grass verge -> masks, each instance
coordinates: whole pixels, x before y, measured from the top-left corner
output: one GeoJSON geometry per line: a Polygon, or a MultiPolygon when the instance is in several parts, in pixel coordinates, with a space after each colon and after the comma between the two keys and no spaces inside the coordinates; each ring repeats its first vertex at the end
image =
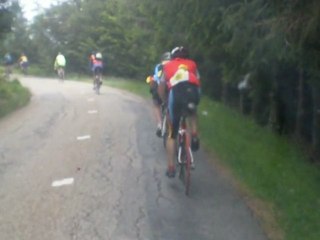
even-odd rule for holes
{"type": "Polygon", "coordinates": [[[31,95],[30,91],[22,86],[18,80],[9,81],[3,80],[5,79],[0,78],[0,117],[2,117],[18,108],[19,108],[25,105],[29,102],[31,95]]]}
{"type": "MultiPolygon", "coordinates": [[[[311,164],[297,146],[283,137],[277,136],[268,130],[257,125],[250,119],[215,102],[203,96],[199,109],[199,125],[202,142],[208,150],[213,152],[218,157],[220,165],[230,173],[242,190],[250,207],[261,220],[269,238],[273,240],[285,239],[290,240],[320,240],[320,169],[311,164]]],[[[148,90],[148,85],[143,82],[136,82],[114,79],[110,79],[105,83],[110,86],[125,89],[145,97],[150,97],[148,90]]]]}

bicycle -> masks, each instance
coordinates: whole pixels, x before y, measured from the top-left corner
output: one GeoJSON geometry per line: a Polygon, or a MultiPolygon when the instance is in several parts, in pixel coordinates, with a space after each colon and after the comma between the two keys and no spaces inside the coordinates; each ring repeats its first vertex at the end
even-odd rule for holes
{"type": "MultiPolygon", "coordinates": [[[[193,154],[191,148],[191,134],[189,131],[187,124],[188,112],[184,110],[180,118],[178,135],[177,138],[178,138],[177,145],[177,163],[179,175],[179,179],[182,181],[185,186],[185,195],[189,195],[190,191],[191,179],[191,170],[194,166],[194,161],[193,154]]],[[[192,104],[188,108],[193,108],[196,106],[192,104]]]]}
{"type": "Polygon", "coordinates": [[[95,67],[94,73],[95,71],[94,76],[94,88],[93,88],[98,96],[100,93],[100,88],[102,84],[102,68],[98,67],[96,69],[95,67]]]}

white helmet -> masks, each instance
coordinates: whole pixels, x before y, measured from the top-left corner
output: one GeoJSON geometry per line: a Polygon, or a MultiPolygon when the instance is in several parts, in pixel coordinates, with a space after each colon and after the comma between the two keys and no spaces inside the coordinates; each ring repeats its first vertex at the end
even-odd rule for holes
{"type": "Polygon", "coordinates": [[[102,54],[99,52],[96,53],[96,58],[98,59],[102,59],[102,54]]]}

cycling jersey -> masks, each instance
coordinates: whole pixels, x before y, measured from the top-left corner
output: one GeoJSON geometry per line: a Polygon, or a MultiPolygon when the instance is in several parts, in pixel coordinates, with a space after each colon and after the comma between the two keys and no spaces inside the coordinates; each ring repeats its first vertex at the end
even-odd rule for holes
{"type": "Polygon", "coordinates": [[[155,81],[159,84],[161,79],[163,69],[163,65],[167,63],[168,61],[166,60],[164,61],[163,61],[155,66],[154,74],[153,77],[155,81]]]}
{"type": "Polygon", "coordinates": [[[64,56],[60,54],[58,55],[57,55],[55,63],[56,66],[65,67],[66,63],[66,60],[64,56]]]}
{"type": "Polygon", "coordinates": [[[199,75],[196,64],[194,61],[189,59],[176,58],[172,60],[163,65],[163,76],[169,90],[174,86],[182,82],[188,82],[197,86],[200,86],[199,75]]]}
{"type": "Polygon", "coordinates": [[[28,62],[28,60],[26,56],[24,55],[23,54],[20,58],[20,61],[21,63],[28,62]]]}

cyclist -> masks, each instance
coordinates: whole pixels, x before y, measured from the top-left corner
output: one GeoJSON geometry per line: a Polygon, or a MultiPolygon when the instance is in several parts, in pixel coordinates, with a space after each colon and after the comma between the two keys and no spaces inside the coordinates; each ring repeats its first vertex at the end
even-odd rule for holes
{"type": "Polygon", "coordinates": [[[14,62],[13,59],[12,55],[10,53],[6,53],[4,57],[5,71],[7,77],[9,77],[10,73],[11,75],[12,70],[12,66],[14,62]]]}
{"type": "Polygon", "coordinates": [[[157,123],[156,135],[161,138],[161,107],[162,101],[158,93],[158,87],[160,83],[160,79],[162,72],[163,65],[170,60],[170,52],[166,52],[160,57],[161,62],[156,65],[154,70],[154,74],[150,80],[154,80],[149,82],[150,86],[150,92],[152,95],[154,106],[155,111],[155,115],[157,123]]]}
{"type": "MultiPolygon", "coordinates": [[[[102,73],[103,65],[103,61],[102,54],[99,52],[95,53],[93,52],[90,57],[90,59],[91,71],[92,71],[94,76],[93,81],[93,86],[95,90],[95,80],[96,74],[100,74],[102,73]]],[[[101,80],[99,84],[102,84],[101,80]]]]}
{"type": "Polygon", "coordinates": [[[175,176],[175,148],[176,144],[175,142],[178,132],[180,117],[183,109],[188,109],[189,116],[191,127],[191,147],[192,151],[197,151],[199,148],[199,142],[197,126],[196,107],[199,103],[200,99],[200,76],[195,62],[189,58],[188,50],[182,46],[179,47],[175,47],[171,52],[171,60],[164,65],[163,66],[163,72],[159,87],[159,93],[162,100],[167,101],[169,113],[168,129],[169,133],[167,141],[167,167],[166,175],[171,178],[175,176]],[[168,94],[166,94],[166,86],[168,90],[168,94]]]}
{"type": "Polygon", "coordinates": [[[66,60],[64,56],[61,52],[59,52],[55,59],[54,66],[54,70],[58,72],[58,76],[59,75],[59,71],[62,71],[62,79],[64,79],[64,69],[66,65],[66,60]]]}
{"type": "Polygon", "coordinates": [[[153,103],[155,115],[157,123],[156,135],[159,137],[161,137],[161,111],[160,107],[162,103],[162,101],[159,96],[157,89],[158,88],[158,84],[155,80],[154,75],[151,75],[147,77],[146,82],[149,84],[150,88],[150,92],[152,96],[153,103]]]}
{"type": "Polygon", "coordinates": [[[19,59],[19,64],[21,69],[24,74],[28,73],[27,72],[28,64],[28,59],[26,55],[24,54],[26,53],[22,53],[19,59]]]}

